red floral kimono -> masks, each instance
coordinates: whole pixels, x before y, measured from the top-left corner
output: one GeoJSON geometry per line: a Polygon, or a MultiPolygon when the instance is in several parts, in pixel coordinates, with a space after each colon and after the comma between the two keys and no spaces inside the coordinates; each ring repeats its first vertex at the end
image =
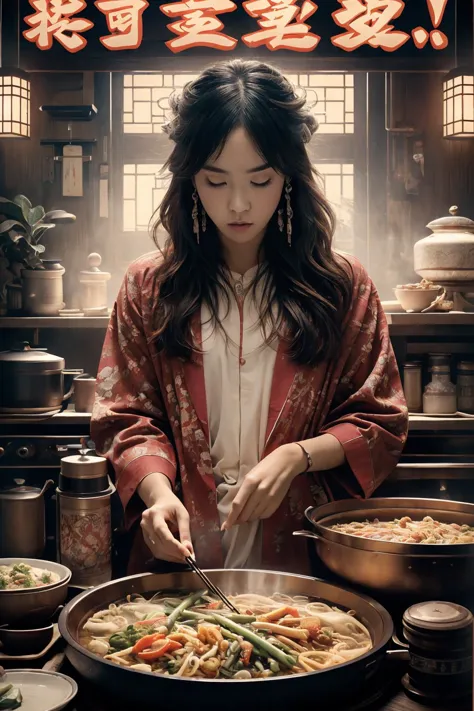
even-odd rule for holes
{"type": "MultiPolygon", "coordinates": [[[[322,502],[318,495],[323,488],[331,499],[341,490],[352,496],[370,496],[396,466],[406,440],[408,415],[386,321],[376,290],[365,270],[357,260],[350,258],[354,275],[352,308],[346,319],[338,358],[314,367],[295,365],[287,355],[284,341],[280,340],[273,377],[264,456],[282,444],[311,438],[329,432],[338,439],[345,451],[346,464],[336,470],[297,477],[280,509],[263,524],[263,568],[303,573],[310,572],[306,539],[292,537],[292,531],[302,528],[305,508],[322,502]]],[[[153,277],[160,255],[154,251],[131,264],[120,291],[108,326],[98,374],[97,396],[91,423],[91,434],[99,452],[108,458],[115,472],[117,489],[124,508],[126,525],[130,528],[139,518],[144,507],[136,492],[141,480],[150,472],[162,472],[176,487],[180,482],[182,499],[190,515],[193,544],[198,562],[203,568],[224,567],[216,497],[216,489],[210,455],[205,386],[202,355],[197,354],[190,363],[158,354],[150,342],[153,306],[152,289],[153,277]]],[[[137,538],[131,558],[130,571],[138,572],[149,555],[138,527],[137,538]]],[[[201,324],[199,313],[192,325],[193,339],[200,345],[201,324]]]]}

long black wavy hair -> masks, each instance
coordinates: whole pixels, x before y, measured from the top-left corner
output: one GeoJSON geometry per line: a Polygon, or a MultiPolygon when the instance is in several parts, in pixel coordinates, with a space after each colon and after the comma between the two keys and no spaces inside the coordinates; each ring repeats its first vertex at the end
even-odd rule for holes
{"type": "MultiPolygon", "coordinates": [[[[230,133],[239,126],[247,132],[263,160],[278,172],[291,180],[292,226],[292,246],[288,245],[286,231],[279,232],[276,212],[269,222],[261,246],[261,257],[254,284],[263,283],[263,295],[258,304],[262,324],[272,324],[267,336],[268,342],[276,337],[287,339],[290,357],[297,363],[312,366],[336,356],[344,318],[351,302],[352,276],[349,264],[331,248],[335,222],[333,211],[319,188],[305,145],[318,127],[316,120],[305,108],[305,99],[297,95],[292,85],[275,67],[256,61],[233,60],[220,63],[207,69],[195,80],[186,85],[181,95],[171,99],[173,118],[164,129],[175,144],[164,169],[171,173],[171,181],[159,211],[159,218],[153,226],[153,237],[157,247],[161,224],[168,234],[163,250],[163,260],[157,269],[155,283],[154,341],[158,350],[188,360],[196,350],[189,323],[204,301],[210,310],[216,328],[222,327],[218,314],[218,298],[228,299],[229,276],[216,228],[210,220],[199,245],[193,232],[192,210],[193,178],[210,159],[220,153],[230,133]]],[[[285,212],[284,194],[281,204],[285,212]]]]}

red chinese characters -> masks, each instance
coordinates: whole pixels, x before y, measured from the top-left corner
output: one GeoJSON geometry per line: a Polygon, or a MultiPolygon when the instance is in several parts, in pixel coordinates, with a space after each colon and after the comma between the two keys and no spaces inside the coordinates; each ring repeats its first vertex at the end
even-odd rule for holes
{"type": "Polygon", "coordinates": [[[394,26],[388,23],[399,17],[405,8],[405,3],[401,0],[337,0],[344,7],[332,13],[333,21],[347,31],[331,38],[333,45],[349,52],[353,51],[366,44],[376,48],[381,48],[389,53],[395,51],[408,41],[410,35],[405,32],[394,30],[394,26]]]}
{"type": "Polygon", "coordinates": [[[118,50],[137,49],[141,44],[143,35],[143,21],[142,17],[143,13],[150,3],[145,0],[97,0],[94,5],[107,17],[107,24],[110,35],[99,38],[101,42],[107,49],[115,51],[118,50]]]}
{"type": "Polygon", "coordinates": [[[84,18],[77,18],[73,16],[85,10],[87,6],[86,0],[29,0],[30,4],[36,12],[26,17],[25,22],[32,28],[23,32],[25,39],[34,44],[41,50],[48,50],[52,47],[53,39],[57,40],[68,52],[75,53],[86,47],[87,41],[81,33],[91,29],[94,23],[84,18]]]}
{"type": "Polygon", "coordinates": [[[238,8],[231,0],[189,0],[161,5],[160,10],[168,17],[173,18],[180,17],[180,19],[168,25],[168,29],[178,36],[164,44],[174,53],[196,47],[207,47],[215,49],[228,51],[234,49],[238,40],[221,32],[225,25],[218,19],[217,14],[232,12],[238,8]]]}
{"type": "Polygon", "coordinates": [[[310,31],[311,27],[304,22],[317,11],[318,6],[309,0],[303,0],[300,8],[297,0],[249,0],[243,3],[244,10],[252,17],[257,18],[261,30],[242,36],[242,41],[248,46],[253,48],[264,45],[271,50],[285,49],[302,52],[310,52],[318,46],[321,38],[310,31]]]}

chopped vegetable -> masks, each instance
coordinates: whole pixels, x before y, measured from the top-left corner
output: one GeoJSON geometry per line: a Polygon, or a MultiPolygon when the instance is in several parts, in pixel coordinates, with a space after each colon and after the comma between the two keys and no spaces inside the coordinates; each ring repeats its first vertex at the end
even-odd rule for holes
{"type": "Polygon", "coordinates": [[[202,591],[200,591],[191,595],[190,595],[178,605],[168,617],[167,626],[169,631],[171,631],[175,623],[183,612],[197,603],[202,597],[205,593],[202,591]]]}
{"type": "Polygon", "coordinates": [[[141,652],[146,649],[150,648],[155,641],[160,640],[164,640],[166,635],[158,633],[154,633],[156,634],[147,635],[138,640],[134,646],[133,645],[132,654],[137,654],[141,652]]]}
{"type": "Polygon", "coordinates": [[[245,666],[249,666],[251,657],[253,650],[253,646],[250,642],[246,641],[242,641],[240,647],[241,645],[241,659],[244,665],[245,666]]]}
{"type": "Polygon", "coordinates": [[[265,651],[271,656],[281,663],[286,667],[290,667],[294,666],[294,662],[293,658],[286,654],[281,650],[277,648],[266,640],[247,628],[239,625],[216,613],[214,617],[221,626],[229,628],[232,631],[240,635],[265,651]]]}
{"type": "Polygon", "coordinates": [[[22,695],[20,689],[12,687],[5,693],[0,696],[0,708],[2,711],[8,709],[16,709],[20,707],[22,702],[22,695]]]}
{"type": "Polygon", "coordinates": [[[298,611],[295,607],[285,606],[259,616],[258,619],[259,621],[270,622],[275,622],[288,615],[297,618],[301,617],[300,616],[298,611]]]}
{"type": "Polygon", "coordinates": [[[143,651],[138,652],[137,655],[140,659],[147,662],[151,662],[169,653],[171,653],[179,649],[182,649],[182,645],[178,642],[172,640],[168,640],[162,639],[163,644],[157,648],[153,648],[147,649],[143,651]]]}

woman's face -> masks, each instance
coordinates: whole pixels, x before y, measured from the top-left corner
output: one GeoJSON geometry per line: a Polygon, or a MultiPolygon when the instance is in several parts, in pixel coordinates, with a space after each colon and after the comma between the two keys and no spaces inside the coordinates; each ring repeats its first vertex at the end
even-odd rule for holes
{"type": "Polygon", "coordinates": [[[265,164],[244,129],[238,127],[229,136],[219,156],[211,159],[195,176],[195,185],[204,209],[209,217],[214,223],[225,246],[259,244],[263,238],[267,225],[278,206],[284,184],[284,177],[265,164]]]}

